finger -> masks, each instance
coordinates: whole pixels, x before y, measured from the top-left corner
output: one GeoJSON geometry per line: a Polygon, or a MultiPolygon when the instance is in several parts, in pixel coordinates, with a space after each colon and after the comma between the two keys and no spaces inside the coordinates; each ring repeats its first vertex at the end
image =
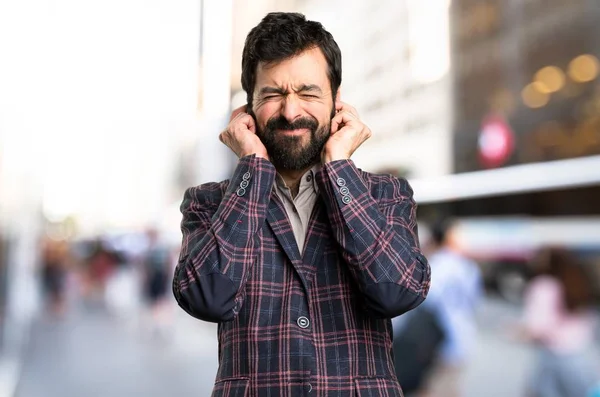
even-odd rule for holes
{"type": "Polygon", "coordinates": [[[233,131],[232,131],[228,129],[224,131],[219,135],[219,140],[224,144],[228,146],[232,139],[233,131]]]}
{"type": "Polygon", "coordinates": [[[238,119],[234,120],[231,125],[231,131],[233,136],[237,137],[236,139],[240,138],[244,135],[250,133],[255,134],[255,125],[254,121],[252,117],[248,115],[238,116],[238,119]]]}
{"type": "Polygon", "coordinates": [[[338,112],[331,120],[331,133],[332,135],[339,131],[339,130],[342,126],[343,122],[343,116],[339,113],[338,112]]]}
{"type": "Polygon", "coordinates": [[[246,109],[247,105],[245,104],[233,110],[230,119],[230,121],[232,121],[239,115],[246,112],[246,109]]]}
{"type": "Polygon", "coordinates": [[[352,121],[356,121],[357,119],[355,115],[347,111],[342,111],[337,114],[336,114],[332,120],[333,121],[334,120],[338,122],[340,124],[345,123],[343,124],[348,123],[352,121]]]}
{"type": "Polygon", "coordinates": [[[239,121],[245,125],[247,129],[253,133],[257,132],[256,131],[254,118],[251,116],[247,114],[246,114],[242,117],[241,117],[239,121]]]}
{"type": "Polygon", "coordinates": [[[340,122],[334,118],[331,120],[330,127],[330,131],[331,135],[335,134],[338,131],[340,122]]]}
{"type": "Polygon", "coordinates": [[[334,116],[331,121],[331,133],[334,134],[340,130],[344,125],[354,120],[355,120],[355,118],[351,113],[344,111],[342,111],[334,116]]]}
{"type": "Polygon", "coordinates": [[[346,103],[341,101],[337,101],[336,104],[336,110],[339,112],[348,112],[352,114],[356,117],[358,118],[358,113],[356,109],[352,106],[346,103]]]}

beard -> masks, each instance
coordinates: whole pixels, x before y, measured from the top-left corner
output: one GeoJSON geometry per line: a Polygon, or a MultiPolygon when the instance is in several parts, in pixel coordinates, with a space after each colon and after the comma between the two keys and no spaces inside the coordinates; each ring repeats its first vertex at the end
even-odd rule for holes
{"type": "MultiPolygon", "coordinates": [[[[278,170],[297,171],[305,170],[320,161],[321,153],[330,135],[330,122],[321,126],[316,119],[308,117],[298,119],[291,123],[283,116],[270,118],[264,129],[257,128],[257,135],[261,140],[267,150],[270,160],[278,170]],[[296,130],[298,129],[308,129],[310,134],[308,142],[302,142],[306,139],[305,135],[297,136],[289,136],[278,133],[278,130],[296,130]]],[[[332,118],[335,114],[335,107],[332,111],[332,118]]]]}

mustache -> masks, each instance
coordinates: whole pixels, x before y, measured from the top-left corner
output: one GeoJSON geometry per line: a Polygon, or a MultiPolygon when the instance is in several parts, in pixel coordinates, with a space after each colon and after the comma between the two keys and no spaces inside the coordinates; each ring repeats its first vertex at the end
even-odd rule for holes
{"type": "Polygon", "coordinates": [[[278,116],[280,117],[273,118],[268,121],[265,128],[269,131],[280,130],[287,130],[308,129],[314,132],[318,127],[318,122],[313,119],[305,117],[295,120],[290,123],[284,116],[278,116]]]}

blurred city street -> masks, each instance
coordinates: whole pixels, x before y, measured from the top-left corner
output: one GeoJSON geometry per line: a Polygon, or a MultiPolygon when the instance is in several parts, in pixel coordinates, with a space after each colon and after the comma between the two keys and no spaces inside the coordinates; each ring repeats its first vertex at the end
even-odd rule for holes
{"type": "MultiPolygon", "coordinates": [[[[111,397],[185,395],[209,396],[212,389],[217,360],[216,325],[196,321],[177,308],[168,339],[155,339],[130,321],[118,320],[99,309],[85,310],[79,308],[63,320],[41,319],[36,321],[17,391],[16,397],[72,397],[86,396],[111,397]]],[[[514,307],[496,298],[487,298],[479,314],[480,332],[475,357],[466,374],[466,397],[520,397],[532,360],[532,351],[508,339],[508,325],[515,321],[518,313],[514,307]]]]}
{"type": "MultiPolygon", "coordinates": [[[[186,229],[192,211],[185,211],[184,195],[202,184],[231,179],[240,159],[220,137],[231,132],[241,108],[259,139],[276,120],[320,122],[313,130],[335,134],[333,120],[338,100],[355,109],[359,121],[373,133],[351,156],[352,162],[365,173],[391,176],[409,184],[416,209],[408,216],[418,224],[418,246],[432,269],[427,301],[436,320],[425,324],[401,316],[418,331],[403,334],[395,328],[394,349],[409,346],[402,375],[418,369],[418,391],[428,397],[522,397],[527,382],[558,392],[566,378],[581,387],[575,397],[600,396],[600,368],[585,360],[590,352],[600,361],[600,0],[331,0],[189,0],[108,0],[96,3],[71,0],[0,1],[0,345],[0,397],[117,397],[210,396],[218,365],[217,325],[194,320],[176,305],[172,290],[202,283],[172,282],[175,268],[203,267],[208,261],[187,255],[204,242],[186,245],[185,236],[215,232],[201,221],[186,229]],[[277,40],[279,55],[243,64],[241,55],[261,52],[247,43],[251,31],[271,12],[299,13],[320,24],[336,41],[329,49],[316,45],[323,55],[339,53],[320,72],[325,100],[296,96],[282,79],[259,88],[258,71],[270,73],[315,47],[314,43],[296,50],[285,49],[288,40],[277,40]],[[262,115],[254,96],[273,91],[262,115]],[[465,380],[465,394],[451,392],[456,378],[465,380]],[[581,367],[566,364],[565,356],[581,360],[581,367]],[[435,342],[422,335],[439,331],[435,342]],[[316,118],[313,106],[324,115],[316,118]]],[[[316,77],[307,74],[300,87],[313,89],[316,77]]],[[[280,177],[286,173],[268,153],[280,177]]],[[[267,224],[256,235],[264,240],[267,224]]],[[[311,164],[322,166],[316,154],[311,164]]],[[[319,70],[302,66],[298,72],[319,70]]],[[[297,28],[302,23],[280,23],[297,28]]]]}

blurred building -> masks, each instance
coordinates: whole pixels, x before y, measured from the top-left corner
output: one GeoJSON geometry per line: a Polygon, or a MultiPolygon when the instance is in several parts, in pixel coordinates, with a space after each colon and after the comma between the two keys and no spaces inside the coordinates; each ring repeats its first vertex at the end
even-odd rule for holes
{"type": "Polygon", "coordinates": [[[260,0],[249,2],[242,0],[233,0],[233,13],[232,40],[230,60],[231,62],[230,73],[230,89],[231,99],[230,108],[234,109],[246,103],[246,94],[242,89],[241,85],[242,61],[242,54],[246,37],[252,28],[258,24],[267,13],[278,11],[282,12],[297,11],[297,5],[304,0],[260,0]]]}
{"type": "MultiPolygon", "coordinates": [[[[41,183],[36,177],[35,162],[23,162],[20,155],[31,148],[29,140],[31,132],[17,121],[13,115],[0,111],[0,365],[7,359],[10,363],[22,354],[22,347],[25,342],[30,322],[39,307],[37,284],[37,267],[39,255],[39,243],[41,238],[43,222],[41,200],[41,183]]],[[[8,100],[6,91],[0,91],[0,103],[8,100]]],[[[0,86],[8,76],[0,74],[0,86]]]]}
{"type": "Polygon", "coordinates": [[[454,147],[456,151],[455,163],[457,172],[471,171],[493,167],[573,158],[600,154],[600,82],[598,78],[598,59],[600,55],[600,9],[596,1],[579,0],[563,1],[481,1],[459,0],[452,3],[452,38],[455,92],[454,108],[456,115],[454,147]],[[501,134],[485,133],[486,119],[493,116],[503,118],[514,137],[514,144],[508,144],[503,159],[500,147],[497,160],[493,159],[496,147],[502,145],[501,134]]]}
{"type": "Polygon", "coordinates": [[[600,139],[600,8],[595,0],[453,0],[450,11],[453,131],[452,136],[454,174],[441,177],[411,180],[422,218],[431,218],[443,213],[461,218],[465,224],[465,241],[483,260],[498,262],[491,271],[500,280],[517,280],[528,272],[525,266],[535,248],[550,244],[567,246],[581,253],[597,274],[600,286],[600,139]]]}
{"type": "Polygon", "coordinates": [[[282,1],[262,1],[262,7],[236,5],[236,29],[233,50],[233,101],[235,105],[242,105],[246,100],[239,83],[243,42],[248,31],[269,11],[298,11],[306,14],[307,18],[321,22],[333,35],[342,51],[343,75],[341,90],[342,99],[356,108],[364,122],[370,127],[374,134],[354,155],[357,164],[365,170],[423,177],[443,175],[451,172],[451,125],[448,17],[448,0],[438,0],[425,2],[413,0],[368,2],[355,0],[322,2],[310,0],[282,1]]]}
{"type": "Polygon", "coordinates": [[[600,197],[600,50],[600,9],[595,1],[482,1],[458,0],[452,2],[451,17],[453,76],[453,164],[457,175],[428,181],[416,181],[423,203],[463,200],[452,207],[455,215],[498,215],[521,214],[541,216],[600,214],[600,208],[595,204],[600,197]]]}
{"type": "Polygon", "coordinates": [[[14,337],[27,336],[22,327],[39,307],[38,282],[40,243],[43,237],[68,240],[75,232],[94,234],[115,228],[128,229],[144,226],[160,217],[161,210],[172,202],[176,188],[174,167],[178,145],[183,144],[184,137],[195,134],[199,26],[200,14],[197,2],[156,1],[151,3],[108,1],[96,4],[70,1],[25,0],[18,2],[0,2],[0,36],[11,40],[0,40],[0,51],[3,55],[0,67],[0,224],[0,339],[5,347],[15,346],[14,337]],[[77,227],[50,236],[45,228],[47,221],[54,223],[66,222],[77,227]]]}

